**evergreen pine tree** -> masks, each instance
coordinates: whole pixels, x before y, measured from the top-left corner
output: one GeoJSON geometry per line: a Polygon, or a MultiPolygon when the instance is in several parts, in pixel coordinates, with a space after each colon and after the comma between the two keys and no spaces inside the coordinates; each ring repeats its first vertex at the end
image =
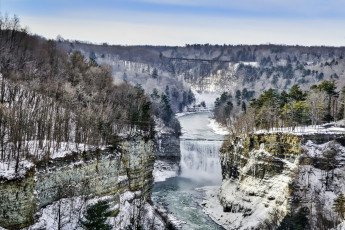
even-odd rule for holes
{"type": "Polygon", "coordinates": [[[241,104],[241,91],[239,90],[236,91],[236,96],[235,96],[237,100],[237,106],[240,106],[241,104]]]}
{"type": "Polygon", "coordinates": [[[108,212],[107,211],[109,207],[109,206],[106,201],[101,201],[88,208],[85,215],[84,216],[86,220],[80,220],[81,223],[85,229],[90,230],[108,230],[112,229],[110,225],[105,223],[106,220],[110,213],[108,212]]]}
{"type": "Polygon", "coordinates": [[[306,94],[301,90],[299,86],[295,84],[296,85],[293,85],[290,91],[289,96],[296,101],[300,101],[305,100],[306,94]]]}
{"type": "Polygon", "coordinates": [[[153,77],[151,78],[157,79],[158,75],[158,72],[156,68],[154,68],[151,76],[153,77]]]}
{"type": "Polygon", "coordinates": [[[345,211],[345,198],[343,193],[339,193],[341,194],[334,200],[333,207],[334,211],[337,212],[341,219],[342,220],[344,219],[345,211]]]}
{"type": "Polygon", "coordinates": [[[242,105],[242,112],[243,110],[245,114],[247,110],[246,104],[243,100],[242,105]]]}
{"type": "Polygon", "coordinates": [[[156,88],[154,88],[151,95],[150,95],[153,100],[156,100],[160,98],[160,94],[159,96],[158,91],[156,88]]]}
{"type": "Polygon", "coordinates": [[[173,110],[172,109],[170,105],[169,97],[163,93],[160,97],[161,99],[160,105],[161,107],[161,116],[163,120],[166,125],[171,121],[174,116],[173,110]]]}

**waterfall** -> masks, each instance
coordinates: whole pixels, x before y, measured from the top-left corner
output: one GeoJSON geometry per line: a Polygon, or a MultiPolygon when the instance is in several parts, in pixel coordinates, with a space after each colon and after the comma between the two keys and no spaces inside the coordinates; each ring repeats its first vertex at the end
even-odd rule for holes
{"type": "Polygon", "coordinates": [[[200,205],[202,202],[205,194],[202,188],[208,186],[220,186],[222,180],[221,169],[219,158],[219,151],[223,141],[224,136],[216,133],[214,130],[210,119],[211,113],[194,113],[178,117],[181,124],[183,134],[180,138],[180,151],[181,155],[180,166],[180,172],[179,176],[173,177],[161,182],[155,183],[152,195],[153,202],[161,209],[170,214],[171,220],[178,228],[183,230],[196,229],[220,229],[218,225],[213,222],[203,211],[200,205]]]}
{"type": "Polygon", "coordinates": [[[186,177],[198,181],[202,181],[206,180],[216,184],[221,183],[221,168],[219,160],[219,150],[223,141],[209,140],[182,140],[180,144],[181,148],[181,177],[186,177]]]}

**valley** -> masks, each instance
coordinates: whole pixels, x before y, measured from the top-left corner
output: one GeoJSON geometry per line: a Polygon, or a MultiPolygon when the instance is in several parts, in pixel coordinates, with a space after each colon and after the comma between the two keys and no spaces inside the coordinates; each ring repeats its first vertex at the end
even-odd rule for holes
{"type": "Polygon", "coordinates": [[[60,38],[53,40],[31,34],[18,25],[15,17],[0,22],[0,223],[1,229],[66,229],[87,229],[94,224],[99,224],[96,229],[187,229],[344,229],[345,157],[345,47],[285,45],[231,45],[189,44],[182,46],[122,45],[96,44],[60,38]]]}

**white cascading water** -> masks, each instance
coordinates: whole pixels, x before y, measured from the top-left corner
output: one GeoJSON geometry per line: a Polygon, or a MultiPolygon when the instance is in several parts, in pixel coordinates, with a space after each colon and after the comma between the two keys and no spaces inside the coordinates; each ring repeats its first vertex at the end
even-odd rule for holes
{"type": "Polygon", "coordinates": [[[211,123],[209,117],[211,113],[199,113],[197,114],[192,114],[179,118],[182,128],[183,133],[180,144],[181,156],[181,160],[180,164],[181,168],[181,172],[180,176],[183,177],[188,178],[194,181],[203,181],[205,185],[214,184],[221,184],[221,168],[219,160],[219,150],[222,144],[223,136],[214,132],[211,126],[211,123]]]}
{"type": "Polygon", "coordinates": [[[183,177],[190,178],[197,181],[203,181],[207,180],[217,184],[221,183],[221,168],[218,156],[222,141],[208,140],[182,140],[180,144],[181,146],[181,175],[179,176],[183,177]]]}
{"type": "Polygon", "coordinates": [[[171,213],[173,217],[171,221],[180,229],[184,230],[195,229],[201,230],[218,229],[222,229],[207,216],[200,205],[204,197],[204,190],[200,189],[206,186],[220,186],[222,177],[221,174],[221,166],[219,160],[219,150],[225,135],[216,131],[217,129],[213,121],[209,117],[213,114],[209,113],[196,113],[182,116],[178,118],[181,124],[183,134],[180,139],[181,160],[180,163],[180,175],[155,184],[152,195],[153,202],[159,207],[166,210],[167,213],[171,213]]]}

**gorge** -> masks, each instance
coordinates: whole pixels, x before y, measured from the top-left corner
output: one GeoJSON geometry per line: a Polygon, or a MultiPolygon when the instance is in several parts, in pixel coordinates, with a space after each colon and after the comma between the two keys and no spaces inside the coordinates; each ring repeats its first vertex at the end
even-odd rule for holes
{"type": "MultiPolygon", "coordinates": [[[[316,86],[310,92],[319,111],[313,112],[319,119],[326,109],[334,115],[343,108],[341,95],[337,93],[344,84],[345,48],[284,46],[272,45],[234,46],[188,45],[184,47],[124,46],[93,45],[76,41],[50,41],[14,30],[0,33],[15,35],[1,37],[2,59],[0,98],[1,144],[0,179],[0,226],[9,229],[83,229],[82,223],[88,210],[102,200],[109,205],[106,221],[114,229],[139,228],[150,229],[283,229],[294,224],[299,218],[303,220],[297,227],[316,229],[341,229],[344,224],[332,207],[335,199],[345,190],[345,170],[344,129],[341,124],[331,123],[309,127],[284,127],[284,122],[298,120],[297,116],[289,120],[284,118],[294,110],[273,103],[257,102],[262,111],[261,118],[271,124],[279,107],[283,118],[267,129],[226,136],[219,129],[210,108],[216,103],[225,111],[224,124],[230,129],[236,120],[230,114],[239,114],[245,125],[256,123],[245,116],[251,100],[257,98],[270,87],[281,91],[290,89],[295,82],[304,90],[326,79],[326,87],[338,80],[338,84],[327,94],[316,86]],[[32,40],[35,52],[26,49],[32,40]],[[321,95],[323,100],[320,106],[316,100],[321,95]]],[[[306,107],[306,93],[296,86],[295,90],[303,100],[297,102],[299,112],[306,107]]]]}
{"type": "Polygon", "coordinates": [[[152,199],[155,203],[179,229],[221,229],[218,225],[213,222],[208,216],[203,213],[200,205],[204,193],[200,188],[206,186],[219,186],[221,182],[221,171],[218,154],[223,139],[223,135],[217,134],[210,125],[210,113],[192,113],[178,117],[182,127],[181,146],[181,152],[180,171],[175,177],[169,178],[162,182],[156,182],[153,189],[152,199]]]}

